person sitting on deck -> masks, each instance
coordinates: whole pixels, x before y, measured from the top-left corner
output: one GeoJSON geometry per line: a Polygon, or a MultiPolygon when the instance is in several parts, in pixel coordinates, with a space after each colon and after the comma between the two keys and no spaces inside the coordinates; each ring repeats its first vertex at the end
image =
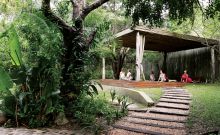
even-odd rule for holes
{"type": "Polygon", "coordinates": [[[181,82],[192,83],[193,81],[192,80],[187,73],[187,70],[184,70],[184,73],[181,77],[181,82]]]}
{"type": "Polygon", "coordinates": [[[126,77],[127,80],[132,80],[132,78],[130,70],[128,68],[128,71],[126,77]]]}
{"type": "Polygon", "coordinates": [[[160,73],[158,81],[163,82],[168,82],[168,78],[165,73],[164,74],[162,70],[160,70],[160,73]]]}
{"type": "Polygon", "coordinates": [[[151,71],[150,77],[150,81],[155,81],[154,71],[151,71]]]}
{"type": "Polygon", "coordinates": [[[119,76],[119,80],[126,80],[125,72],[122,70],[124,69],[122,69],[119,76]]]}

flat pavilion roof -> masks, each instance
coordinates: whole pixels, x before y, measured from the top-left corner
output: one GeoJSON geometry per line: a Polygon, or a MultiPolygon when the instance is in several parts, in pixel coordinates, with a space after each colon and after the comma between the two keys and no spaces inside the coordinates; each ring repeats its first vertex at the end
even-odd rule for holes
{"type": "Polygon", "coordinates": [[[163,30],[155,29],[150,29],[143,27],[136,27],[132,29],[127,29],[123,31],[118,33],[115,35],[117,39],[121,42],[124,47],[136,48],[136,36],[137,32],[146,36],[145,41],[145,50],[159,51],[162,52],[172,52],[184,50],[199,48],[203,47],[207,47],[206,43],[208,43],[209,46],[217,45],[218,43],[218,41],[213,39],[207,39],[199,37],[186,35],[168,32],[163,30]]]}

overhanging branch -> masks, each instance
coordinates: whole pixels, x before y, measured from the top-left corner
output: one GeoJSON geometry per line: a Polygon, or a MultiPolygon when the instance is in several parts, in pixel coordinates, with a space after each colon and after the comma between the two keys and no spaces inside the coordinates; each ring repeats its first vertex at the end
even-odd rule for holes
{"type": "Polygon", "coordinates": [[[105,3],[111,0],[97,0],[97,1],[90,5],[85,7],[83,10],[82,14],[81,15],[82,20],[83,19],[92,11],[96,9],[105,3]]]}
{"type": "Polygon", "coordinates": [[[50,0],[42,0],[42,4],[41,8],[44,14],[51,22],[56,23],[59,27],[61,29],[71,29],[71,27],[67,24],[60,18],[53,13],[50,7],[50,0]]]}

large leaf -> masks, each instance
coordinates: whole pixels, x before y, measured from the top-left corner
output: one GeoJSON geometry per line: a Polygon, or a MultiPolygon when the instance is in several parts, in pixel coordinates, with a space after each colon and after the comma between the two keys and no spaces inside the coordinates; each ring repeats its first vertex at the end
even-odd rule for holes
{"type": "Polygon", "coordinates": [[[22,65],[22,58],[20,45],[19,38],[15,29],[13,25],[12,25],[8,33],[8,38],[9,36],[8,43],[10,51],[10,55],[12,59],[12,64],[15,65],[19,66],[22,65]]]}
{"type": "Polygon", "coordinates": [[[1,67],[0,68],[0,91],[7,90],[13,86],[12,80],[11,79],[8,73],[1,67]]]}

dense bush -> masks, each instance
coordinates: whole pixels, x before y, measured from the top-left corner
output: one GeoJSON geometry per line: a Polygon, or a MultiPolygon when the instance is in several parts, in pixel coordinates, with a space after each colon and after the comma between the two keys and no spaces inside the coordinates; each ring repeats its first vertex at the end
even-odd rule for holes
{"type": "Polygon", "coordinates": [[[127,112],[123,112],[118,108],[110,104],[109,103],[106,99],[105,97],[97,96],[92,97],[85,94],[81,94],[78,98],[75,104],[72,106],[71,110],[73,114],[73,117],[76,118],[79,123],[84,126],[89,127],[94,130],[95,129],[100,129],[105,124],[110,124],[121,117],[127,114],[125,113],[127,112]]]}

